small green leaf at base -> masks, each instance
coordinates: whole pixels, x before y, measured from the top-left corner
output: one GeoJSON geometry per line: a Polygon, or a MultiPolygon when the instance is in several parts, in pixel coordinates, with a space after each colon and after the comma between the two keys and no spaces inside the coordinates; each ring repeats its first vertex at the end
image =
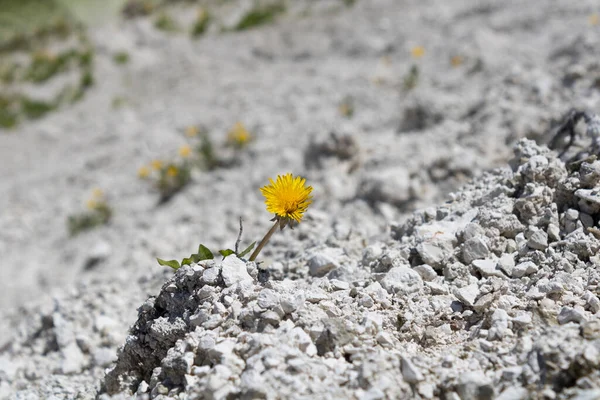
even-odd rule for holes
{"type": "Polygon", "coordinates": [[[235,254],[235,251],[230,249],[225,249],[223,250],[219,250],[219,253],[225,258],[230,255],[233,254],[235,254]]]}
{"type": "Polygon", "coordinates": [[[247,247],[247,248],[240,253],[238,255],[239,259],[240,258],[246,255],[255,247],[256,243],[256,241],[252,243],[247,247]]]}
{"type": "Polygon", "coordinates": [[[167,266],[172,268],[175,270],[179,269],[180,267],[180,265],[178,261],[176,260],[170,260],[168,261],[157,258],[158,263],[163,266],[167,266]]]}
{"type": "Polygon", "coordinates": [[[198,261],[209,259],[213,259],[214,257],[213,253],[206,247],[200,243],[198,251],[198,256],[200,257],[198,261]]]}

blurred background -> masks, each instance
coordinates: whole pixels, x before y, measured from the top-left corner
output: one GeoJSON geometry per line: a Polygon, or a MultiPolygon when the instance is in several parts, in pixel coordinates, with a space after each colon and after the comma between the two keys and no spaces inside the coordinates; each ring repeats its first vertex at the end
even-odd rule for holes
{"type": "Polygon", "coordinates": [[[245,244],[260,238],[270,225],[259,188],[280,173],[303,175],[314,188],[315,202],[301,227],[277,236],[263,253],[266,264],[292,258],[304,249],[298,238],[318,243],[332,236],[360,232],[366,240],[388,238],[389,226],[403,220],[411,211],[443,202],[451,191],[486,169],[505,166],[513,143],[524,136],[545,143],[559,120],[570,108],[598,109],[600,78],[599,11],[597,1],[568,2],[359,0],[0,0],[0,308],[5,310],[50,297],[83,280],[137,282],[150,275],[168,273],[154,258],[179,259],[195,251],[201,242],[214,249],[233,247],[243,216],[245,244]]]}

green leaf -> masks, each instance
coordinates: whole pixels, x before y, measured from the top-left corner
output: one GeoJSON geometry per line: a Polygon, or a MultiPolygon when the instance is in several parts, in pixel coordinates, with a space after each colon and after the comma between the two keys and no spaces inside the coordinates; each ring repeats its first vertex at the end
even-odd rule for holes
{"type": "Polygon", "coordinates": [[[219,252],[223,257],[224,258],[232,254],[236,254],[235,253],[233,250],[229,249],[225,249],[223,250],[219,250],[219,252]]]}
{"type": "Polygon", "coordinates": [[[181,265],[190,265],[194,262],[194,255],[192,255],[188,258],[185,258],[181,261],[181,265]]]}
{"type": "Polygon", "coordinates": [[[157,258],[158,263],[163,266],[167,266],[172,268],[175,270],[179,269],[180,267],[180,265],[178,261],[176,260],[172,260],[166,261],[159,258],[157,258]]]}
{"type": "Polygon", "coordinates": [[[256,243],[256,240],[255,242],[251,243],[247,248],[240,253],[238,255],[239,259],[240,258],[248,254],[254,247],[256,243]]]}
{"type": "Polygon", "coordinates": [[[209,259],[213,259],[214,257],[213,253],[206,247],[200,243],[197,256],[199,256],[198,262],[199,261],[209,259]]]}

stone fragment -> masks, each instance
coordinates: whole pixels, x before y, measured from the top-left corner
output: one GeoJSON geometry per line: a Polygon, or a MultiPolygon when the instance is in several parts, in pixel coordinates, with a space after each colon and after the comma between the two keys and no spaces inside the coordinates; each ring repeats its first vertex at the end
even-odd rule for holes
{"type": "Polygon", "coordinates": [[[488,340],[500,340],[504,337],[505,333],[508,329],[508,315],[506,311],[502,309],[496,309],[493,313],[491,317],[491,326],[488,332],[488,340]]]}
{"type": "Polygon", "coordinates": [[[358,186],[358,197],[362,198],[370,202],[382,202],[400,206],[409,199],[411,194],[410,185],[411,181],[409,171],[401,167],[390,167],[383,169],[379,169],[375,172],[368,173],[361,181],[358,186]]]}
{"type": "Polygon", "coordinates": [[[214,285],[217,283],[221,270],[218,266],[214,266],[203,271],[202,276],[202,282],[209,285],[214,285]]]}
{"type": "Polygon", "coordinates": [[[60,350],[62,360],[60,365],[61,373],[67,375],[79,373],[83,368],[85,364],[85,357],[75,342],[71,342],[60,350]]]}
{"type": "Polygon", "coordinates": [[[571,322],[581,323],[581,322],[586,320],[585,312],[581,306],[577,306],[573,307],[564,306],[561,310],[557,317],[558,322],[562,325],[571,322]]]}
{"type": "Polygon", "coordinates": [[[425,285],[430,288],[432,296],[433,295],[444,295],[449,293],[448,287],[446,285],[436,282],[425,282],[425,285]]]}
{"type": "Polygon", "coordinates": [[[600,299],[590,291],[586,291],[583,295],[582,297],[586,302],[588,306],[589,306],[592,313],[597,313],[600,309],[600,299]]]}
{"type": "Polygon", "coordinates": [[[332,289],[337,291],[338,290],[346,290],[350,289],[350,284],[347,282],[341,280],[335,279],[331,279],[330,281],[332,289]]]}
{"type": "Polygon", "coordinates": [[[489,253],[489,250],[486,241],[481,237],[475,237],[468,240],[463,244],[462,251],[462,258],[465,263],[469,264],[475,260],[479,259],[483,259],[487,257],[489,253]]]}
{"type": "Polygon", "coordinates": [[[412,384],[417,383],[425,379],[423,375],[418,368],[414,366],[410,359],[404,356],[401,356],[401,370],[403,377],[405,381],[412,384]]]}
{"type": "Polygon", "coordinates": [[[118,358],[115,349],[104,347],[99,347],[94,350],[93,355],[93,361],[95,365],[103,367],[107,367],[118,358]]]}
{"type": "Polygon", "coordinates": [[[460,374],[458,383],[456,387],[457,393],[459,395],[461,400],[473,400],[490,399],[494,397],[494,387],[490,379],[481,371],[471,371],[460,374]]]}
{"type": "Polygon", "coordinates": [[[512,386],[505,389],[495,400],[525,400],[529,398],[529,391],[525,388],[517,386],[512,386]]]}
{"type": "Polygon", "coordinates": [[[484,312],[489,309],[490,306],[494,299],[494,294],[492,293],[487,293],[477,299],[477,300],[473,307],[476,312],[480,313],[484,312]]]}
{"type": "Polygon", "coordinates": [[[326,248],[315,254],[308,260],[309,272],[310,276],[320,277],[325,275],[329,272],[340,267],[340,258],[343,252],[341,249],[333,248],[326,248]]]}
{"type": "Polygon", "coordinates": [[[501,270],[508,276],[512,276],[512,273],[515,266],[514,256],[511,254],[503,254],[498,260],[498,262],[497,267],[501,270]]]}
{"type": "Polygon", "coordinates": [[[560,228],[556,225],[552,223],[548,225],[547,231],[548,239],[553,242],[561,240],[560,233],[560,228]]]}
{"type": "Polygon", "coordinates": [[[530,275],[538,271],[538,267],[534,262],[530,261],[526,261],[516,265],[512,271],[512,277],[515,278],[519,278],[525,276],[530,275]]]}
{"type": "Polygon", "coordinates": [[[513,327],[521,328],[525,328],[532,324],[532,317],[530,312],[521,312],[510,320],[513,322],[513,327]]]}
{"type": "Polygon", "coordinates": [[[596,188],[594,189],[579,189],[575,191],[575,195],[580,199],[578,204],[581,211],[588,214],[597,214],[600,210],[600,189],[596,188]]]}
{"type": "Polygon", "coordinates": [[[419,254],[421,258],[425,263],[437,268],[441,268],[444,262],[450,254],[452,249],[452,245],[447,241],[437,240],[429,241],[423,242],[417,245],[416,249],[419,254]]]}
{"type": "Polygon", "coordinates": [[[439,276],[436,272],[430,265],[426,264],[422,264],[413,268],[421,277],[424,281],[428,282],[432,281],[439,276]]]}
{"type": "Polygon", "coordinates": [[[225,286],[229,287],[236,283],[243,281],[247,281],[252,282],[253,280],[251,276],[247,273],[246,263],[241,260],[233,255],[230,255],[223,260],[221,265],[222,271],[222,275],[225,286]]]}
{"type": "Polygon", "coordinates": [[[548,234],[542,230],[537,230],[532,233],[527,242],[527,244],[530,248],[538,250],[545,250],[548,246],[548,234]]]}
{"type": "Polygon", "coordinates": [[[511,366],[513,367],[509,367],[502,369],[501,375],[502,379],[508,381],[512,381],[519,378],[523,371],[523,367],[519,366],[511,366]]]}
{"type": "Polygon", "coordinates": [[[259,295],[257,300],[258,306],[264,309],[271,309],[279,305],[280,298],[279,293],[271,289],[265,288],[260,291],[259,295]]]}
{"type": "Polygon", "coordinates": [[[473,284],[457,289],[455,289],[454,293],[457,298],[464,304],[470,307],[475,304],[475,300],[478,296],[480,292],[479,288],[477,284],[473,284]]]}
{"type": "Polygon", "coordinates": [[[394,267],[389,270],[381,281],[381,285],[391,294],[406,295],[420,290],[423,284],[420,276],[417,272],[406,266],[401,266],[397,267],[394,267]]]}
{"type": "Polygon", "coordinates": [[[362,261],[363,265],[367,266],[371,263],[377,261],[383,254],[383,250],[382,246],[377,244],[373,244],[366,247],[363,252],[362,261]]]}
{"type": "Polygon", "coordinates": [[[491,259],[484,259],[482,260],[474,260],[472,263],[473,267],[484,277],[490,277],[495,276],[500,277],[504,277],[503,273],[498,269],[496,268],[498,263],[497,260],[491,259]]]}
{"type": "Polygon", "coordinates": [[[583,337],[589,340],[600,339],[600,319],[592,319],[582,323],[581,326],[581,333],[583,337]]]}

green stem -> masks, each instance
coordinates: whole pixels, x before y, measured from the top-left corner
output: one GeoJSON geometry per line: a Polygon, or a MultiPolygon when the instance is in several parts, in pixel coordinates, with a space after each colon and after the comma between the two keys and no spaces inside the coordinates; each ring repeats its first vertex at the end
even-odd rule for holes
{"type": "Polygon", "coordinates": [[[263,238],[257,247],[252,254],[249,259],[249,261],[254,261],[262,249],[266,244],[277,229],[279,227],[280,223],[279,219],[278,218],[275,222],[275,223],[263,238]]]}

